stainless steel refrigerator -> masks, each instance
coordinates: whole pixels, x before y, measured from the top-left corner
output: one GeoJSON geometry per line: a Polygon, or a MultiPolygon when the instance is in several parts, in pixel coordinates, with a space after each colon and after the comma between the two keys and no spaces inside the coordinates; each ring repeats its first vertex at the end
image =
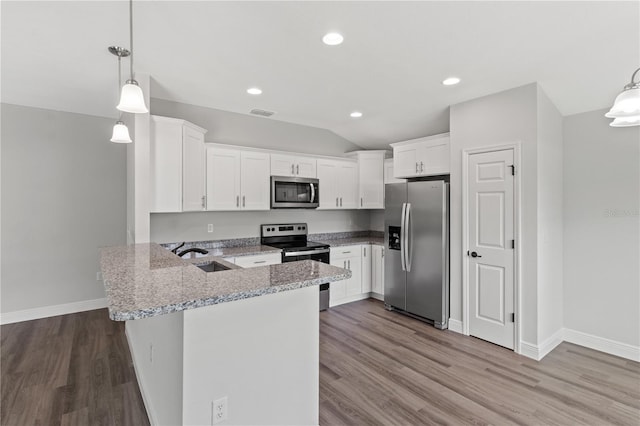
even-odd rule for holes
{"type": "Polygon", "coordinates": [[[398,310],[432,323],[437,328],[444,329],[448,328],[449,308],[449,184],[443,180],[422,180],[403,183],[389,184],[385,185],[385,246],[384,299],[387,309],[398,310]]]}

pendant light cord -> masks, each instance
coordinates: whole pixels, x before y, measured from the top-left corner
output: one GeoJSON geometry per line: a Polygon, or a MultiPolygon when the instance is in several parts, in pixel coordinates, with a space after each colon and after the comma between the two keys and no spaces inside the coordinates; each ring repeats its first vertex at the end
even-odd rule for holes
{"type": "Polygon", "coordinates": [[[640,72],[640,68],[639,68],[632,74],[631,81],[628,86],[631,87],[640,85],[640,81],[636,83],[635,80],[636,75],[640,72]]]}
{"type": "Polygon", "coordinates": [[[130,75],[130,79],[134,81],[133,66],[133,12],[133,0],[129,1],[130,23],[130,75]]]}
{"type": "MultiPolygon", "coordinates": [[[[121,82],[121,59],[122,55],[120,54],[117,55],[118,59],[118,88],[117,92],[119,96],[120,92],[120,91],[122,87],[121,82]]],[[[123,112],[121,111],[120,110],[118,121],[121,121],[122,119],[123,112]]]]}

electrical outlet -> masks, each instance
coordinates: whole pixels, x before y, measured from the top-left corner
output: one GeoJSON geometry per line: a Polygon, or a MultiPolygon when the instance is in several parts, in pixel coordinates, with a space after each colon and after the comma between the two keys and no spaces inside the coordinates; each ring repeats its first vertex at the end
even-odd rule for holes
{"type": "Polygon", "coordinates": [[[98,281],[102,281],[103,279],[102,272],[98,271],[96,274],[96,280],[98,281]]]}
{"type": "Polygon", "coordinates": [[[208,224],[207,231],[208,233],[212,233],[214,230],[214,228],[213,224],[208,224]]]}
{"type": "Polygon", "coordinates": [[[212,402],[212,424],[216,424],[228,419],[227,418],[227,396],[216,400],[212,402]]]}

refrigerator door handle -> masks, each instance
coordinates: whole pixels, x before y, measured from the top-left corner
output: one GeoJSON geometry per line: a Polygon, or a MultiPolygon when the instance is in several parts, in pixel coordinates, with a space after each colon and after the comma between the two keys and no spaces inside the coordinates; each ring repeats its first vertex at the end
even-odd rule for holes
{"type": "Polygon", "coordinates": [[[406,233],[405,241],[406,247],[405,254],[406,258],[405,263],[407,272],[411,272],[412,254],[412,245],[413,241],[412,230],[411,207],[411,203],[407,203],[405,222],[405,235],[406,233]]]}
{"type": "Polygon", "coordinates": [[[402,271],[406,271],[405,256],[405,223],[406,203],[403,203],[402,207],[402,211],[400,225],[401,223],[400,230],[400,247],[401,267],[402,271]]]}

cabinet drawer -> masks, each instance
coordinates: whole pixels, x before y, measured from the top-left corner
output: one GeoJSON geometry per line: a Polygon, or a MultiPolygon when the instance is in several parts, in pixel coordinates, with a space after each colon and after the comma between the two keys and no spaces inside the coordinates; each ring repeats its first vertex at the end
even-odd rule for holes
{"type": "Polygon", "coordinates": [[[354,256],[361,257],[361,245],[353,245],[351,246],[331,247],[330,252],[331,260],[338,259],[356,257],[354,256]]]}
{"type": "Polygon", "coordinates": [[[235,257],[235,264],[244,268],[261,266],[277,264],[281,263],[281,253],[274,253],[272,254],[246,256],[235,257]]]}

